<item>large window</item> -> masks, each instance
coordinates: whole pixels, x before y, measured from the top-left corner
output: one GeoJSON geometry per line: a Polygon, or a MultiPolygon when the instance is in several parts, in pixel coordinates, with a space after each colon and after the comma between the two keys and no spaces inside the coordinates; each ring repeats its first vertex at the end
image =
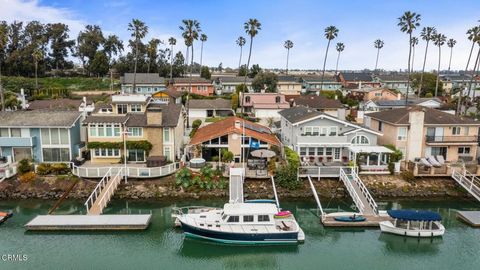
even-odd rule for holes
{"type": "Polygon", "coordinates": [[[253,222],[254,220],[254,216],[252,215],[246,215],[248,216],[243,216],[243,222],[253,222]]]}
{"type": "Polygon", "coordinates": [[[168,128],[164,128],[163,131],[163,139],[164,143],[169,143],[170,141],[170,129],[168,128]]]}
{"type": "Polygon", "coordinates": [[[258,217],[258,221],[261,222],[267,221],[266,222],[270,221],[270,219],[268,215],[259,215],[258,217]]]}
{"type": "Polygon", "coordinates": [[[139,104],[132,104],[131,107],[131,111],[134,112],[141,112],[141,105],[139,104]]]}
{"type": "Polygon", "coordinates": [[[398,129],[397,140],[400,141],[405,141],[407,138],[407,127],[399,127],[398,129]]]}
{"type": "Polygon", "coordinates": [[[235,223],[239,222],[239,216],[229,216],[228,220],[226,221],[229,222],[235,222],[235,223]]]}
{"type": "Polygon", "coordinates": [[[42,129],[41,130],[41,137],[42,145],[65,145],[69,144],[69,140],[68,129],[58,128],[54,128],[48,129],[44,128],[42,129]]]}
{"type": "Polygon", "coordinates": [[[107,148],[109,149],[102,148],[98,148],[93,150],[94,156],[99,157],[120,157],[120,151],[119,149],[115,149],[107,148]]]}
{"type": "Polygon", "coordinates": [[[144,162],[145,160],[145,151],[141,149],[132,149],[128,150],[128,161],[133,162],[144,162]]]}
{"type": "Polygon", "coordinates": [[[11,134],[11,137],[21,137],[21,129],[19,128],[11,128],[10,130],[11,134]]]}
{"type": "Polygon", "coordinates": [[[369,144],[369,140],[366,136],[362,135],[358,135],[356,136],[352,139],[351,143],[357,145],[367,145],[369,144]]]}
{"type": "Polygon", "coordinates": [[[120,137],[120,124],[90,124],[89,127],[89,135],[93,137],[120,137]]]}
{"type": "Polygon", "coordinates": [[[131,127],[133,128],[128,128],[128,136],[133,137],[142,137],[143,135],[143,128],[135,127],[131,127]]]}
{"type": "Polygon", "coordinates": [[[470,147],[459,147],[458,150],[458,154],[461,155],[466,155],[470,154],[470,147]]]}
{"type": "Polygon", "coordinates": [[[127,104],[117,104],[117,113],[120,114],[126,114],[128,109],[127,106],[128,108],[127,104]]]}
{"type": "Polygon", "coordinates": [[[68,162],[70,159],[70,153],[68,148],[44,148],[42,149],[43,155],[43,161],[46,162],[68,162]]]}
{"type": "Polygon", "coordinates": [[[9,137],[9,132],[8,128],[0,128],[0,137],[9,137]]]}
{"type": "Polygon", "coordinates": [[[171,160],[171,147],[169,146],[164,146],[164,155],[167,159],[168,160],[172,161],[171,160]]]}

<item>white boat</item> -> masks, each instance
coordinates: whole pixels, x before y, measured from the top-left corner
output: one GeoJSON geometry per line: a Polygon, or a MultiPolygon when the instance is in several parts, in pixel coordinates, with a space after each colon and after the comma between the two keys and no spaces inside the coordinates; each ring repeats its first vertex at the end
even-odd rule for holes
{"type": "Polygon", "coordinates": [[[285,211],[281,212],[275,204],[267,203],[226,203],[223,208],[205,208],[195,207],[192,211],[188,208],[184,208],[171,215],[175,218],[175,223],[179,224],[187,237],[206,239],[212,241],[230,244],[290,244],[304,241],[305,236],[294,217],[285,211]]]}
{"type": "Polygon", "coordinates": [[[412,237],[434,237],[441,236],[445,233],[445,229],[441,222],[441,217],[439,213],[428,211],[404,210],[389,210],[387,212],[389,216],[393,218],[393,221],[383,221],[379,223],[381,231],[383,232],[412,237]]]}

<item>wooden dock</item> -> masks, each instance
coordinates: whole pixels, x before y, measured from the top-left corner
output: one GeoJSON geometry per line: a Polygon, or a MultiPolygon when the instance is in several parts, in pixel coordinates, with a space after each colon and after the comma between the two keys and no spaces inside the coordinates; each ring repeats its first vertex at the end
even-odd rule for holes
{"type": "Polygon", "coordinates": [[[458,211],[457,213],[457,217],[469,225],[473,227],[480,227],[480,211],[458,211]]]}
{"type": "Polygon", "coordinates": [[[149,226],[151,218],[151,214],[145,215],[39,215],[29,222],[24,226],[27,230],[36,231],[70,231],[77,230],[81,231],[88,230],[144,230],[149,226]]]}
{"type": "Polygon", "coordinates": [[[369,216],[363,215],[366,219],[365,221],[359,222],[346,222],[336,221],[333,216],[326,216],[323,220],[322,222],[325,227],[379,227],[379,222],[385,221],[392,220],[389,216],[367,215],[369,216]]]}

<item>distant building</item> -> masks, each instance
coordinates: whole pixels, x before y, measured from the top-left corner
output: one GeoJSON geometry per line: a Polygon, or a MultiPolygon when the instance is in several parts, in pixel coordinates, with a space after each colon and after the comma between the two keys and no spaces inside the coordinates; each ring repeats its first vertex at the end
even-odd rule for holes
{"type": "Polygon", "coordinates": [[[198,77],[194,78],[190,78],[174,78],[173,81],[173,87],[174,87],[176,91],[184,92],[188,92],[190,87],[191,87],[190,93],[193,94],[201,95],[206,96],[210,96],[214,95],[214,87],[210,80],[198,77]]]}
{"type": "Polygon", "coordinates": [[[88,114],[92,113],[95,109],[95,105],[93,101],[88,101],[86,98],[80,99],[57,98],[59,99],[56,99],[34,100],[30,102],[26,106],[28,110],[44,110],[48,109],[53,110],[70,110],[84,112],[88,114]]]}
{"type": "MultiPolygon", "coordinates": [[[[406,101],[403,97],[403,99],[389,100],[372,100],[365,102],[363,107],[367,111],[376,111],[389,110],[398,108],[402,108],[406,106],[406,101]]],[[[408,106],[416,105],[431,108],[441,108],[443,104],[441,100],[437,98],[410,98],[408,101],[408,106]]]]}
{"type": "Polygon", "coordinates": [[[307,75],[309,76],[301,76],[301,80],[304,93],[305,92],[316,92],[320,91],[320,89],[332,91],[341,90],[342,86],[341,82],[337,81],[336,77],[332,76],[325,76],[323,80],[323,88],[322,85],[322,80],[321,76],[307,75]]]}
{"type": "Polygon", "coordinates": [[[216,99],[193,99],[189,101],[189,117],[192,121],[196,119],[199,119],[203,121],[207,118],[214,117],[222,117],[233,116],[234,112],[231,106],[231,100],[218,98],[216,99]]]}
{"type": "Polygon", "coordinates": [[[276,93],[241,93],[240,100],[240,105],[244,107],[244,112],[253,114],[256,117],[265,119],[269,118],[278,119],[280,118],[279,111],[290,107],[290,105],[285,99],[285,95],[276,93]]]}
{"type": "MultiPolygon", "coordinates": [[[[374,80],[378,82],[380,82],[381,87],[392,89],[398,91],[403,94],[407,94],[406,93],[408,82],[408,78],[407,74],[392,73],[390,74],[384,74],[374,75],[374,80]]],[[[410,83],[410,90],[412,90],[412,86],[410,83]]]]}
{"type": "Polygon", "coordinates": [[[277,92],[281,94],[288,95],[300,95],[302,90],[302,85],[301,81],[297,78],[293,76],[278,76],[277,87],[277,92]]]}
{"type": "Polygon", "coordinates": [[[183,92],[176,91],[173,86],[169,86],[165,91],[160,91],[153,94],[152,95],[150,101],[151,103],[162,104],[181,104],[182,102],[182,98],[183,92]]]}
{"type": "MultiPolygon", "coordinates": [[[[225,76],[220,76],[222,77],[217,77],[213,80],[213,84],[215,89],[218,93],[216,94],[226,94],[235,93],[237,86],[245,84],[244,83],[245,79],[244,77],[236,76],[231,77],[225,76]]],[[[246,82],[247,90],[248,92],[252,92],[252,83],[253,79],[248,77],[247,76],[246,82]]]]}
{"type": "Polygon", "coordinates": [[[156,73],[137,73],[135,77],[135,89],[133,89],[134,73],[125,73],[124,76],[120,77],[121,86],[121,90],[123,93],[136,94],[151,95],[156,92],[165,90],[166,87],[165,82],[165,78],[161,77],[156,73]]]}
{"type": "Polygon", "coordinates": [[[377,81],[374,81],[373,76],[369,73],[348,73],[340,72],[338,75],[338,81],[342,82],[343,87],[350,88],[356,88],[360,89],[363,87],[380,87],[381,83],[377,81]]]}
{"type": "Polygon", "coordinates": [[[314,109],[344,120],[345,118],[345,108],[343,104],[337,99],[329,99],[323,96],[315,95],[300,95],[302,96],[297,96],[287,101],[291,102],[292,107],[298,106],[302,106],[314,109]]]}

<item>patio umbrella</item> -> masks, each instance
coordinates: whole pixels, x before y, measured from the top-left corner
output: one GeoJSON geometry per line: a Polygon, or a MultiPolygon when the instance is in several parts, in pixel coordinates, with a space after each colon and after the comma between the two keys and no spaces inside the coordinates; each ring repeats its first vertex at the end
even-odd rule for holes
{"type": "Polygon", "coordinates": [[[255,157],[264,158],[270,158],[275,156],[276,155],[274,151],[263,149],[259,149],[261,150],[256,150],[251,152],[251,155],[255,157]]]}

